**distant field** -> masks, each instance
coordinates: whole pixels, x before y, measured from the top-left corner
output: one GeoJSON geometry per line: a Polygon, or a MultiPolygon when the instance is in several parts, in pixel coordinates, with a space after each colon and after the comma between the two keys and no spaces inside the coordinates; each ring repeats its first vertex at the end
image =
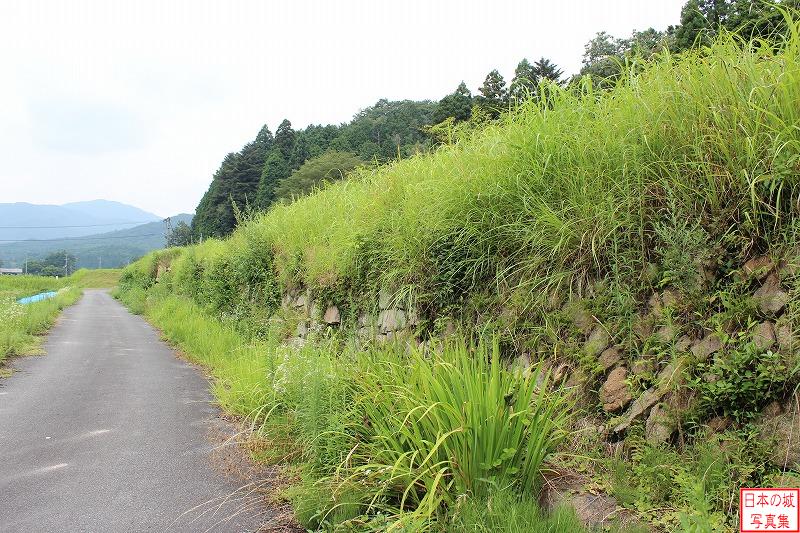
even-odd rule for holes
{"type": "Polygon", "coordinates": [[[96,269],[92,270],[82,269],[76,272],[66,280],[68,285],[74,285],[81,288],[110,288],[116,286],[119,280],[122,270],[120,269],[96,269]]]}
{"type": "Polygon", "coordinates": [[[50,277],[28,276],[0,276],[0,365],[8,356],[37,354],[41,352],[41,335],[51,327],[60,311],[78,300],[84,288],[107,288],[115,286],[122,271],[113,269],[93,270],[81,269],[69,277],[59,279],[50,277]],[[58,295],[51,299],[25,305],[15,303],[18,298],[34,295],[46,291],[57,291],[58,295]]]}

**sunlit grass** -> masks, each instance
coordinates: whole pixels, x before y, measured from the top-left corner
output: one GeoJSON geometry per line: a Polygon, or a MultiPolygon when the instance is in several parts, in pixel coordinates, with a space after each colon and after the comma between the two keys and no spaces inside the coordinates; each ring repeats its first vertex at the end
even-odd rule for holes
{"type": "Polygon", "coordinates": [[[334,288],[356,286],[384,287],[421,301],[454,300],[478,287],[493,286],[501,299],[511,298],[527,311],[541,312],[549,295],[557,291],[581,291],[588,281],[616,272],[638,272],[653,260],[660,241],[654,227],[667,214],[701,220],[713,240],[763,246],[796,217],[800,109],[799,39],[796,32],[781,48],[757,41],[744,46],[733,36],[724,37],[711,48],[676,56],[664,54],[641,72],[630,72],[609,92],[597,90],[587,82],[568,89],[548,87],[548,107],[532,101],[497,124],[458,133],[454,144],[379,168],[370,168],[294,203],[279,205],[248,223],[226,241],[211,240],[178,256],[174,266],[175,277],[188,290],[196,290],[218,262],[233,273],[258,260],[247,252],[257,250],[261,259],[268,261],[282,287],[334,288]],[[200,269],[185,269],[187,253],[200,269]]]}

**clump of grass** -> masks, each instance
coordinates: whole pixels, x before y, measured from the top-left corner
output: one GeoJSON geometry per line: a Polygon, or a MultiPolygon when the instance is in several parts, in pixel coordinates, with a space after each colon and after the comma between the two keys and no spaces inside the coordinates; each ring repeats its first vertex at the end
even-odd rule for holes
{"type": "Polygon", "coordinates": [[[0,365],[10,356],[38,354],[41,350],[41,336],[53,323],[61,310],[77,301],[81,293],[80,289],[67,284],[74,280],[68,278],[59,280],[54,278],[33,276],[1,276],[0,281],[0,365]],[[16,303],[17,298],[33,295],[44,291],[58,291],[57,297],[24,305],[16,303]]]}
{"type": "Polygon", "coordinates": [[[445,531],[470,533],[517,533],[523,531],[533,533],[579,533],[585,530],[573,511],[568,508],[558,508],[550,515],[545,514],[534,500],[521,497],[512,491],[506,490],[493,490],[482,498],[468,499],[459,502],[451,519],[441,528],[445,531]]]}
{"type": "Polygon", "coordinates": [[[357,373],[355,398],[364,417],[358,441],[363,443],[353,450],[348,462],[359,464],[345,480],[346,485],[357,481],[372,487],[370,506],[390,516],[401,516],[405,527],[420,527],[443,509],[454,505],[459,496],[484,497],[493,489],[512,488],[522,494],[538,494],[542,463],[563,437],[562,429],[566,414],[564,396],[551,391],[548,377],[538,369],[528,373],[509,371],[501,361],[497,342],[490,346],[481,343],[473,352],[465,344],[452,344],[429,356],[417,351],[409,357],[382,352],[366,357],[362,372],[357,373]]]}

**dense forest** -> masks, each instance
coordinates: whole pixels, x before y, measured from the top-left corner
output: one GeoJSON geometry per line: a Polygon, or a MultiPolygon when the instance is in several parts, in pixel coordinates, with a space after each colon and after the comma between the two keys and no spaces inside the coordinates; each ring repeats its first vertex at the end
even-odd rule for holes
{"type": "Polygon", "coordinates": [[[677,53],[697,45],[709,43],[722,31],[738,31],[741,36],[765,38],[782,31],[784,20],[780,6],[800,7],[800,0],[785,0],[781,2],[753,2],[749,0],[689,0],[682,9],[680,24],[661,31],[650,28],[621,39],[601,31],[586,44],[580,73],[567,79],[558,65],[543,57],[531,63],[526,57],[519,62],[509,84],[498,70],[492,70],[474,95],[462,80],[455,90],[438,101],[390,101],[383,99],[357,113],[349,123],[338,125],[310,125],[296,131],[288,119],[282,121],[274,133],[265,124],[252,142],[225,157],[197,208],[192,226],[193,238],[220,237],[233,232],[241,213],[267,210],[274,202],[304,195],[323,182],[340,179],[357,166],[379,164],[431,149],[451,124],[468,121],[479,123],[497,119],[501,113],[531,98],[543,98],[542,88],[551,83],[579,88],[581,80],[588,76],[597,87],[611,88],[626,68],[639,68],[649,57],[662,52],[677,53]]]}
{"type": "Polygon", "coordinates": [[[284,120],[273,134],[267,126],[262,127],[255,139],[236,153],[228,154],[215,174],[211,185],[197,208],[193,229],[196,237],[222,236],[231,232],[236,225],[236,210],[265,210],[277,199],[307,192],[322,179],[341,175],[337,170],[349,170],[360,164],[383,162],[399,156],[404,157],[426,149],[429,143],[424,127],[432,124],[437,105],[431,102],[398,101],[380,100],[373,106],[360,111],[350,123],[342,125],[311,125],[301,130],[294,130],[289,120],[284,120]],[[302,173],[290,180],[294,172],[302,173]]]}

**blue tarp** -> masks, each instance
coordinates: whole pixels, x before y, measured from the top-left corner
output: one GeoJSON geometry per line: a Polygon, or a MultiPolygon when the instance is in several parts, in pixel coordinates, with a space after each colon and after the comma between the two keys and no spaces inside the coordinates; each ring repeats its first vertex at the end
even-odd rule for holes
{"type": "Polygon", "coordinates": [[[49,292],[45,292],[31,296],[18,299],[17,302],[21,304],[27,304],[36,302],[55,297],[58,293],[50,290],[49,292]]]}

